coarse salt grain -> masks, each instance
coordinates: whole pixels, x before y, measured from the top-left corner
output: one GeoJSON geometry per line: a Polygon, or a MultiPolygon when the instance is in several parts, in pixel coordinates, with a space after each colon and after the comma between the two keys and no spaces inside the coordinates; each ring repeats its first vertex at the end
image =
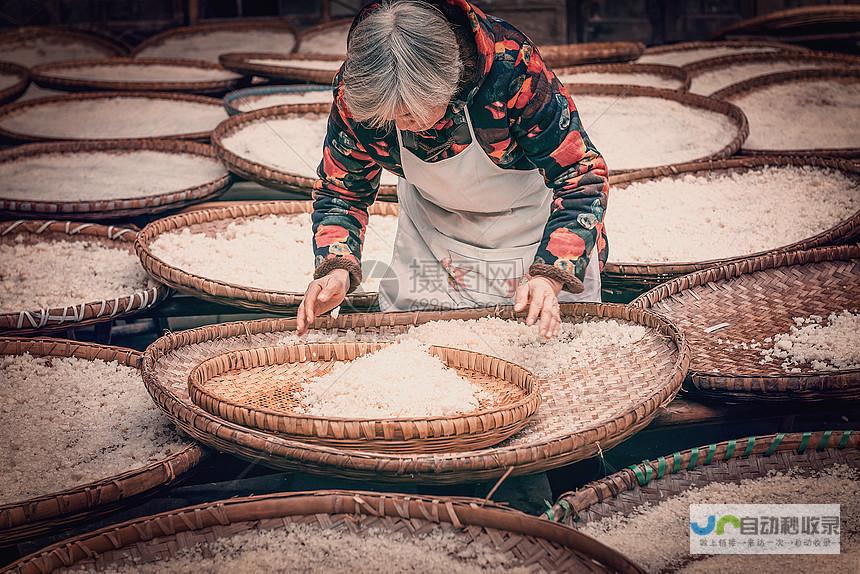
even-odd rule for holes
{"type": "Polygon", "coordinates": [[[236,99],[231,104],[241,112],[248,112],[275,106],[287,104],[333,103],[333,95],[331,90],[315,90],[302,92],[286,93],[276,93],[260,95],[252,95],[236,99]]]}
{"type": "Polygon", "coordinates": [[[220,54],[236,52],[265,52],[290,53],[295,45],[295,35],[287,30],[248,29],[244,30],[209,30],[202,27],[193,33],[170,36],[155,44],[144,47],[136,56],[143,58],[175,58],[201,60],[218,63],[220,54]]]}
{"type": "Polygon", "coordinates": [[[815,315],[795,318],[789,332],[773,335],[772,346],[760,349],[763,364],[782,359],[782,369],[787,372],[799,372],[805,369],[815,371],[828,371],[848,369],[860,369],[860,314],[847,310],[831,313],[826,319],[815,315]]]}
{"type": "Polygon", "coordinates": [[[177,64],[173,65],[159,64],[131,64],[105,64],[79,65],[63,68],[57,68],[46,70],[45,74],[51,77],[82,80],[136,82],[171,82],[214,81],[236,79],[242,76],[226,70],[214,68],[207,68],[177,64]]]}
{"type": "Polygon", "coordinates": [[[86,42],[79,42],[72,39],[48,35],[40,37],[33,37],[25,40],[17,38],[7,42],[0,42],[0,59],[28,67],[61,61],[103,58],[112,55],[107,50],[86,42]]]}
{"type": "Polygon", "coordinates": [[[0,505],[45,495],[117,475],[146,465],[175,453],[188,444],[175,432],[167,419],[152,402],[143,384],[138,370],[118,363],[74,358],[1,355],[0,360],[0,417],[4,421],[0,428],[0,458],[3,468],[0,478],[0,505]]]}
{"type": "Polygon", "coordinates": [[[836,65],[832,63],[801,59],[794,60],[774,61],[759,63],[737,63],[699,73],[692,74],[690,93],[709,95],[732,84],[763,75],[785,71],[821,68],[836,65]]]}
{"type": "Polygon", "coordinates": [[[610,238],[610,262],[662,262],[703,261],[741,256],[785,246],[814,236],[832,227],[860,210],[860,181],[833,169],[802,166],[770,166],[747,169],[718,171],[646,180],[615,189],[605,217],[606,232],[610,238]],[[808,202],[810,197],[816,197],[814,209],[796,209],[808,202]],[[755,190],[752,198],[749,190],[755,190]]]}
{"type": "Polygon", "coordinates": [[[299,48],[298,53],[309,53],[333,55],[347,54],[347,40],[350,27],[348,23],[347,25],[329,28],[302,39],[299,48]]]}
{"type": "Polygon", "coordinates": [[[576,83],[633,85],[669,89],[678,89],[682,86],[682,82],[678,79],[651,73],[628,73],[606,72],[585,72],[581,73],[567,73],[558,75],[559,80],[565,83],[576,84],[576,83]]]}
{"type": "Polygon", "coordinates": [[[717,57],[749,53],[764,53],[777,51],[776,47],[750,46],[719,46],[715,47],[706,47],[684,50],[679,50],[653,54],[646,53],[639,58],[635,63],[652,63],[679,66],[682,66],[694,62],[717,57]]]}
{"type": "Polygon", "coordinates": [[[288,68],[294,68],[318,70],[335,71],[339,70],[343,63],[342,61],[321,60],[285,59],[249,59],[248,63],[254,65],[258,65],[288,68]]]}

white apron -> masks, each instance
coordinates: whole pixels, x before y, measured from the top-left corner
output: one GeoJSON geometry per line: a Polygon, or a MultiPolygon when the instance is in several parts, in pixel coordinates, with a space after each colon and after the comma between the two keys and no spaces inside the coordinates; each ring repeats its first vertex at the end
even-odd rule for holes
{"type": "MultiPolygon", "coordinates": [[[[467,107],[466,118],[472,142],[457,155],[435,162],[424,162],[405,148],[400,130],[397,131],[404,177],[399,179],[397,190],[400,212],[392,262],[379,287],[379,306],[382,311],[411,311],[431,309],[450,309],[512,304],[516,288],[532,263],[539,247],[550,212],[553,195],[538,169],[526,171],[502,169],[489,158],[478,143],[467,107]]],[[[575,294],[563,291],[558,295],[561,302],[600,301],[600,276],[598,259],[594,248],[586,270],[583,293],[575,294]]]]}

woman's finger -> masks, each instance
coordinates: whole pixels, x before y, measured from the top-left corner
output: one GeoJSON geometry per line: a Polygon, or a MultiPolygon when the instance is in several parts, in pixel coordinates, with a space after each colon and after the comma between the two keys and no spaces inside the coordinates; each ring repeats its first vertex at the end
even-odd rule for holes
{"type": "Polygon", "coordinates": [[[305,335],[306,329],[306,325],[304,313],[304,298],[298,308],[296,319],[297,319],[297,332],[299,336],[305,335]]]}
{"type": "Polygon", "coordinates": [[[540,335],[548,339],[551,333],[551,329],[554,317],[554,309],[553,311],[555,297],[550,291],[544,295],[540,319],[540,335]]]}
{"type": "Polygon", "coordinates": [[[319,282],[315,281],[309,285],[302,303],[305,305],[305,318],[308,324],[312,323],[316,317],[315,310],[316,300],[322,288],[319,282]]]}
{"type": "Polygon", "coordinates": [[[539,289],[531,285],[529,297],[530,301],[529,311],[526,320],[526,324],[530,326],[534,325],[540,314],[543,305],[544,299],[539,289]]]}
{"type": "Polygon", "coordinates": [[[514,310],[516,312],[524,311],[528,303],[530,290],[529,283],[526,282],[521,284],[517,287],[515,295],[514,310]]]}

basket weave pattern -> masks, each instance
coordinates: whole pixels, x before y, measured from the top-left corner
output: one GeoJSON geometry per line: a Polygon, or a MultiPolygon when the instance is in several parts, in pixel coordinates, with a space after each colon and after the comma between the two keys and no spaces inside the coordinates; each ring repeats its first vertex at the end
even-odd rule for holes
{"type": "Polygon", "coordinates": [[[616,62],[626,62],[634,60],[640,56],[645,49],[645,45],[637,42],[594,42],[590,43],[549,45],[541,47],[540,54],[544,61],[552,67],[573,66],[585,64],[594,64],[616,62]]]}

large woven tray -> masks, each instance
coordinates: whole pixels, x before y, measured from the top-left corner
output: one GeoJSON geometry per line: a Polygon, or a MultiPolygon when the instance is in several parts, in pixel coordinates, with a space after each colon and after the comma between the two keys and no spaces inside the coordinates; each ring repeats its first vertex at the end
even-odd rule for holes
{"type": "Polygon", "coordinates": [[[645,45],[637,42],[593,42],[589,43],[548,45],[540,48],[541,57],[551,67],[573,66],[577,65],[632,61],[639,57],[645,49],[645,45]]]}
{"type": "MultiPolygon", "coordinates": [[[[245,88],[228,93],[223,98],[224,106],[230,116],[251,112],[256,110],[249,107],[247,100],[257,98],[264,98],[268,96],[273,96],[295,94],[301,94],[309,92],[325,92],[331,95],[331,88],[327,86],[323,86],[315,84],[300,84],[298,85],[282,85],[260,86],[245,88]]],[[[272,104],[258,109],[263,109],[284,104],[272,104]]]]}
{"type": "Polygon", "coordinates": [[[690,380],[697,393],[720,400],[812,400],[860,398],[860,369],[833,371],[812,371],[805,367],[801,373],[785,373],[778,361],[761,365],[762,357],[757,349],[742,348],[753,339],[761,343],[768,337],[788,332],[794,318],[816,314],[826,317],[832,312],[860,307],[860,246],[852,245],[772,254],[739,261],[680,277],[657,287],[633,301],[632,306],[651,309],[677,324],[689,340],[692,353],[690,380]],[[709,329],[726,324],[724,328],[709,329]]]}
{"type": "MultiPolygon", "coordinates": [[[[195,406],[187,395],[187,377],[196,364],[213,356],[240,349],[272,346],[295,331],[295,319],[262,320],[204,327],[164,336],[147,348],[143,368],[145,384],[156,402],[181,428],[205,444],[230,453],[277,468],[376,481],[448,484],[496,479],[509,470],[516,476],[541,472],[590,457],[621,442],[648,424],[660,408],[676,395],[690,362],[686,341],[670,323],[649,312],[620,305],[590,304],[561,304],[563,321],[614,319],[648,326],[649,333],[633,352],[603,358],[595,364],[577,364],[553,379],[539,379],[542,398],[541,407],[524,430],[499,446],[478,451],[421,455],[398,455],[329,448],[285,439],[229,423],[195,406]]],[[[414,325],[436,320],[478,318],[488,316],[523,320],[510,307],[439,312],[377,313],[342,315],[336,319],[326,316],[315,321],[308,342],[317,336],[348,334],[348,329],[389,340],[414,325]]]]}
{"type": "MultiPolygon", "coordinates": [[[[807,52],[806,48],[799,47],[774,41],[742,40],[730,40],[726,41],[707,41],[681,42],[649,47],[643,51],[641,63],[661,63],[648,61],[648,56],[658,55],[677,52],[682,52],[712,48],[728,47],[737,48],[772,48],[776,51],[787,52],[807,52]]],[[[680,66],[685,68],[700,60],[698,59],[680,66]]]]}
{"type": "MultiPolygon", "coordinates": [[[[294,312],[305,292],[274,292],[229,283],[215,279],[205,278],[172,266],[160,259],[151,252],[150,245],[161,234],[177,230],[188,229],[193,232],[216,233],[238,219],[263,216],[312,213],[312,201],[276,201],[272,202],[246,203],[232,206],[181,213],[151,222],[140,232],[135,247],[145,270],[155,279],[180,291],[206,300],[256,310],[275,312],[294,312]]],[[[377,294],[373,292],[355,292],[347,296],[346,303],[355,307],[368,308],[376,303],[377,294]]],[[[399,212],[397,205],[388,203],[374,203],[369,210],[370,215],[385,215],[396,216],[399,212]]]]}
{"type": "Polygon", "coordinates": [[[300,53],[307,52],[321,54],[334,54],[339,55],[345,59],[346,55],[346,43],[344,43],[343,50],[335,52],[327,49],[320,49],[319,44],[314,42],[315,37],[328,33],[329,31],[342,29],[347,34],[353,21],[351,17],[318,24],[300,31],[300,41],[296,51],[300,53]]]}
{"type": "MultiPolygon", "coordinates": [[[[219,157],[231,171],[242,177],[272,188],[286,190],[311,195],[316,179],[270,167],[238,155],[227,149],[223,143],[224,139],[238,131],[248,124],[296,115],[324,115],[327,117],[331,110],[331,104],[321,103],[317,104],[291,104],[258,110],[231,117],[220,123],[212,133],[212,142],[219,157]]],[[[378,199],[385,201],[396,201],[396,185],[380,185],[378,199]]]]}
{"type": "Polygon", "coordinates": [[[792,36],[808,34],[808,33],[819,34],[830,31],[839,32],[848,29],[856,30],[860,20],[860,6],[852,5],[822,5],[818,6],[805,6],[775,11],[755,17],[739,21],[716,32],[713,38],[720,38],[741,35],[769,35],[782,37],[784,41],[792,41],[792,36]]]}
{"type": "Polygon", "coordinates": [[[522,367],[495,357],[460,349],[431,346],[427,352],[487,393],[478,410],[457,415],[429,417],[372,419],[312,416],[303,413],[301,393],[304,383],[313,378],[328,373],[338,362],[349,361],[385,348],[385,343],[315,343],[240,350],[207,359],[193,369],[188,378],[189,395],[194,403],[214,415],[239,425],[276,433],[285,437],[343,449],[352,449],[403,454],[478,450],[498,444],[521,430],[536,411],[540,402],[536,378],[522,367]]]}
{"type": "Polygon", "coordinates": [[[290,66],[290,61],[301,61],[312,60],[342,62],[344,58],[338,55],[314,54],[288,54],[265,52],[237,52],[222,54],[219,58],[219,62],[223,67],[245,76],[257,76],[279,81],[304,82],[331,85],[339,70],[312,69],[300,67],[290,66]],[[283,65],[260,64],[251,61],[260,59],[282,61],[283,65]]]}
{"type": "MultiPolygon", "coordinates": [[[[711,97],[729,101],[743,95],[776,85],[799,82],[822,80],[836,81],[847,84],[860,84],[860,68],[841,68],[839,69],[813,69],[774,73],[749,79],[715,92],[711,97]]],[[[806,147],[800,149],[792,150],[741,149],[744,154],[755,155],[775,154],[820,157],[819,156],[856,158],[860,157],[860,137],[858,137],[858,144],[852,147],[842,148],[827,148],[817,149],[806,147]]],[[[809,127],[814,130],[814,125],[809,127]]]]}
{"type": "Polygon", "coordinates": [[[16,64],[0,61],[0,73],[7,75],[12,75],[17,77],[18,79],[15,83],[1,90],[0,91],[0,105],[13,101],[19,97],[27,88],[30,81],[29,72],[27,68],[16,64]]]}
{"type": "MultiPolygon", "coordinates": [[[[682,92],[687,91],[690,85],[690,78],[686,71],[680,67],[655,64],[643,64],[617,63],[615,64],[598,64],[563,67],[557,67],[553,70],[557,76],[585,73],[626,74],[637,74],[658,76],[665,80],[675,81],[678,87],[672,88],[682,92]]],[[[564,84],[575,86],[574,91],[576,94],[582,85],[592,85],[597,82],[577,82],[574,75],[574,79],[565,79],[564,84]]],[[[612,82],[608,81],[600,83],[614,85],[639,85],[630,83],[612,82]]]]}
{"type": "MultiPolygon", "coordinates": [[[[860,233],[860,209],[849,217],[817,235],[767,251],[728,258],[694,262],[651,263],[607,262],[602,272],[603,288],[625,298],[632,298],[673,278],[682,275],[751,257],[777,252],[799,250],[845,242],[860,233]]],[[[624,188],[632,183],[687,174],[748,169],[766,166],[809,166],[835,169],[860,182],[860,166],[848,161],[835,159],[803,158],[779,156],[732,158],[708,162],[698,162],[657,169],[641,170],[611,177],[612,188],[624,188]]]]}
{"type": "MultiPolygon", "coordinates": [[[[41,201],[7,199],[0,197],[0,217],[13,218],[51,217],[65,219],[88,220],[105,220],[157,214],[215,198],[229,188],[232,178],[226,171],[223,175],[202,185],[186,189],[166,189],[160,194],[134,198],[107,200],[41,201]]],[[[14,147],[0,152],[0,164],[27,159],[52,156],[56,154],[70,155],[105,151],[118,154],[139,152],[144,150],[216,158],[214,151],[211,146],[194,142],[152,139],[114,142],[105,141],[37,143],[14,147]]]]}
{"type": "Polygon", "coordinates": [[[64,568],[134,565],[174,556],[181,549],[254,530],[278,529],[293,524],[356,535],[382,530],[407,539],[440,529],[457,537],[466,551],[474,544],[494,549],[516,565],[527,565],[528,571],[560,573],[645,573],[617,552],[571,529],[488,502],[469,498],[432,498],[400,494],[351,491],[315,491],[237,498],[188,507],[111,526],[61,542],[22,559],[5,570],[8,574],[44,574],[64,568]]]}
{"type": "MultiPolygon", "coordinates": [[[[115,299],[73,304],[63,308],[41,309],[23,309],[17,312],[0,314],[0,335],[15,335],[56,332],[130,316],[157,305],[171,294],[170,289],[158,285],[133,293],[117,293],[115,299]]],[[[18,235],[23,236],[25,242],[35,242],[57,240],[71,241],[82,240],[101,243],[115,248],[119,247],[132,252],[137,233],[132,229],[88,223],[35,220],[0,221],[0,242],[13,242],[18,235]]]]}
{"type": "Polygon", "coordinates": [[[32,78],[35,83],[44,88],[76,92],[81,91],[146,91],[181,92],[208,95],[221,95],[230,90],[234,89],[244,82],[242,78],[237,76],[228,77],[218,64],[193,60],[154,58],[110,58],[112,59],[88,60],[42,64],[31,69],[32,78]],[[96,65],[130,68],[140,68],[148,66],[169,66],[183,69],[218,70],[225,74],[224,79],[210,80],[190,80],[178,79],[167,81],[135,81],[123,80],[123,71],[117,71],[116,78],[112,80],[102,79],[72,78],[62,75],[82,67],[91,67],[96,65]]]}
{"type": "MultiPolygon", "coordinates": [[[[22,46],[34,40],[49,38],[61,43],[84,45],[98,51],[104,58],[121,56],[125,54],[127,49],[124,45],[103,35],[65,28],[53,27],[28,26],[15,29],[0,34],[0,52],[3,61],[10,61],[28,67],[37,63],[46,63],[50,61],[58,61],[58,59],[43,59],[37,62],[17,61],[11,52],[17,46],[22,46]]],[[[60,59],[69,60],[69,54],[64,54],[60,59]]]]}
{"type": "MultiPolygon", "coordinates": [[[[47,495],[19,502],[0,505],[0,547],[46,534],[108,514],[146,494],[175,481],[198,464],[206,452],[199,446],[191,443],[164,459],[112,476],[47,495]]],[[[142,354],[131,349],[58,339],[24,339],[0,338],[0,355],[20,355],[26,353],[36,356],[75,357],[88,360],[116,361],[121,364],[139,368],[142,354]]]]}

